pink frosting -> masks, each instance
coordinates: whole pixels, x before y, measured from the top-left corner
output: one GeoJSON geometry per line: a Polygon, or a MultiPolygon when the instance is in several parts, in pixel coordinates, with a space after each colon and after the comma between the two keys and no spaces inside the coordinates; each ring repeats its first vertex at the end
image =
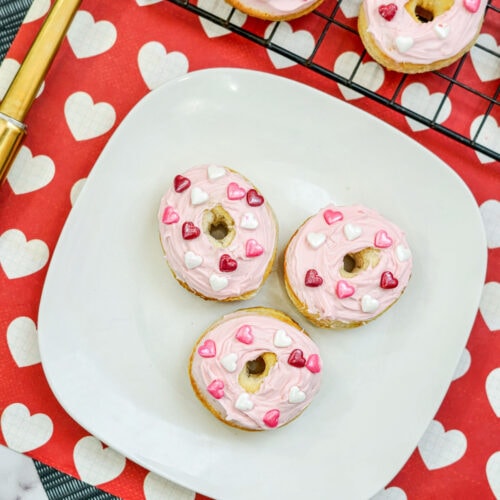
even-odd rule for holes
{"type": "Polygon", "coordinates": [[[450,9],[426,23],[416,21],[404,7],[408,0],[365,0],[362,5],[365,13],[368,25],[368,30],[373,36],[379,48],[390,57],[398,62],[405,62],[417,64],[429,64],[435,61],[451,58],[462,51],[475,37],[481,25],[488,0],[477,0],[477,10],[473,12],[465,6],[464,0],[456,0],[450,9]],[[387,20],[378,12],[379,6],[392,3],[397,6],[396,14],[391,20],[387,20]]]}
{"type": "Polygon", "coordinates": [[[308,406],[320,387],[321,377],[321,360],[317,346],[304,332],[277,318],[247,309],[226,315],[200,339],[192,361],[191,373],[200,391],[209,402],[227,421],[248,429],[257,430],[266,430],[284,425],[297,416],[308,406]],[[257,393],[246,393],[238,382],[238,376],[248,361],[253,361],[265,352],[273,352],[277,357],[277,361],[263,381],[257,393]],[[299,361],[291,361],[296,365],[288,363],[291,357],[299,361]]]}
{"type": "Polygon", "coordinates": [[[161,199],[158,215],[160,236],[166,259],[176,276],[191,288],[206,297],[221,299],[233,298],[258,289],[262,284],[265,272],[274,255],[277,237],[277,228],[271,208],[265,201],[259,205],[262,197],[255,189],[253,185],[241,175],[225,167],[214,165],[202,165],[191,169],[176,178],[171,187],[161,199]],[[227,248],[218,248],[202,229],[203,213],[219,204],[227,211],[234,221],[236,230],[236,237],[227,248]],[[223,262],[221,271],[221,258],[223,262]]]}
{"type": "Polygon", "coordinates": [[[396,225],[382,217],[376,212],[360,205],[337,207],[332,205],[326,207],[310,218],[301,226],[288,245],[285,257],[286,273],[291,287],[300,301],[306,305],[309,312],[324,320],[348,323],[355,321],[363,322],[372,319],[396,301],[406,286],[411,275],[412,263],[411,253],[404,234],[396,225]],[[380,262],[373,268],[369,268],[352,277],[347,278],[341,275],[345,255],[358,252],[366,248],[375,248],[379,250],[380,262]],[[306,286],[306,274],[310,284],[306,286]],[[310,270],[316,271],[312,276],[310,270]]]}
{"type": "Polygon", "coordinates": [[[241,3],[253,10],[276,16],[289,15],[303,11],[307,9],[318,1],[316,0],[270,0],[266,1],[262,0],[241,0],[241,3]]]}

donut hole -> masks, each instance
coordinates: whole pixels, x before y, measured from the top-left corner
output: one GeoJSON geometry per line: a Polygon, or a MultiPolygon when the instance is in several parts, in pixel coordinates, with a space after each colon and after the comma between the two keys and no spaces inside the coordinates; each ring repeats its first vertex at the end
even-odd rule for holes
{"type": "Polygon", "coordinates": [[[248,361],[243,368],[238,377],[238,381],[240,385],[246,392],[253,393],[258,392],[263,381],[268,376],[271,369],[277,362],[277,356],[271,352],[266,352],[253,359],[248,361]]]}
{"type": "Polygon", "coordinates": [[[454,4],[454,0],[440,0],[440,2],[436,2],[433,0],[411,0],[405,4],[405,8],[415,21],[422,23],[430,22],[435,18],[439,16],[451,8],[454,4]]]}
{"type": "Polygon", "coordinates": [[[215,247],[222,248],[228,247],[232,242],[236,234],[234,225],[234,221],[230,214],[220,205],[216,205],[215,207],[204,211],[202,219],[202,227],[209,240],[215,247]]]}
{"type": "Polygon", "coordinates": [[[348,253],[344,256],[342,266],[340,270],[341,275],[346,278],[351,278],[370,268],[376,267],[380,260],[380,250],[372,247],[368,247],[355,252],[348,253]]]}

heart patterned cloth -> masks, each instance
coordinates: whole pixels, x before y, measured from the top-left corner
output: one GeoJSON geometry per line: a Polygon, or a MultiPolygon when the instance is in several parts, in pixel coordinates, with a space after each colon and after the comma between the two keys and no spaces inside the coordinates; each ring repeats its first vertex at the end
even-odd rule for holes
{"type": "MultiPolygon", "coordinates": [[[[125,499],[193,498],[202,496],[145,470],[91,436],[65,413],[45,382],[37,342],[37,316],[40,297],[49,262],[64,223],[92,166],[109,138],[131,108],[152,89],[187,72],[210,67],[242,67],[281,75],[313,86],[382,118],[431,150],[453,168],[471,189],[481,212],[487,236],[488,270],[477,317],[446,397],[415,450],[398,475],[374,497],[380,499],[433,498],[500,498],[500,163],[324,77],[164,0],[123,0],[116,2],[84,0],[26,120],[30,131],[4,184],[0,189],[0,345],[2,384],[0,392],[1,443],[125,499]]],[[[472,51],[461,73],[466,82],[490,96],[497,92],[500,80],[498,25],[493,20],[483,26],[480,41],[489,51],[472,51]]],[[[0,97],[4,94],[51,4],[50,0],[35,0],[0,69],[0,97]]],[[[444,90],[432,73],[406,79],[401,99],[404,104],[427,117],[432,114],[444,90]]],[[[298,54],[308,56],[321,33],[310,15],[297,20],[279,24],[273,41],[298,54]]],[[[437,119],[473,133],[485,112],[477,103],[465,100],[459,86],[448,95],[437,119]]],[[[319,57],[342,75],[349,75],[363,48],[357,37],[337,39],[330,31],[319,57]]],[[[379,92],[390,88],[400,79],[366,58],[356,76],[357,82],[379,92]]],[[[483,142],[496,151],[500,150],[500,109],[495,103],[483,129],[483,142]]],[[[236,12],[231,21],[238,26],[251,25],[265,34],[274,29],[274,23],[258,21],[236,12]]],[[[359,7],[359,0],[345,0],[340,6],[345,23],[354,23],[359,7]]],[[[222,0],[198,0],[198,5],[221,16],[230,9],[222,0]]],[[[334,0],[325,0],[324,9],[334,9],[334,0]]]]}

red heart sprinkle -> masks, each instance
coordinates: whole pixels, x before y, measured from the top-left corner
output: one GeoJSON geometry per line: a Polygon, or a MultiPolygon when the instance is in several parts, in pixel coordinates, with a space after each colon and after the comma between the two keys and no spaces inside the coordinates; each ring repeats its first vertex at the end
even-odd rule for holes
{"type": "Polygon", "coordinates": [[[294,349],[290,354],[288,360],[288,364],[289,364],[295,367],[300,368],[304,367],[306,364],[306,359],[304,358],[303,351],[300,349],[294,349]]]}
{"type": "Polygon", "coordinates": [[[382,5],[380,5],[378,9],[379,13],[385,20],[390,21],[393,19],[398,9],[396,4],[392,3],[388,4],[382,5]]]}
{"type": "Polygon", "coordinates": [[[177,175],[174,179],[174,190],[178,193],[180,193],[187,189],[191,184],[191,181],[187,178],[181,175],[177,175]]]}
{"type": "Polygon", "coordinates": [[[217,399],[221,399],[224,395],[224,383],[223,381],[219,379],[215,379],[207,386],[207,390],[213,397],[217,399]]]}
{"type": "Polygon", "coordinates": [[[247,192],[246,197],[248,205],[254,207],[262,205],[264,202],[264,197],[258,193],[255,189],[251,189],[247,192]]]}
{"type": "Polygon", "coordinates": [[[268,427],[273,428],[277,427],[277,426],[279,422],[280,412],[278,409],[274,409],[267,412],[266,413],[263,418],[263,421],[268,427]]]}
{"type": "Polygon", "coordinates": [[[321,285],[322,285],[323,281],[322,277],[318,275],[317,271],[314,269],[310,269],[306,272],[305,277],[305,285],[311,287],[317,287],[321,285]]]}
{"type": "Polygon", "coordinates": [[[184,239],[189,240],[197,238],[200,234],[200,229],[197,227],[191,222],[185,222],[182,227],[182,235],[184,239]]]}
{"type": "Polygon", "coordinates": [[[394,288],[398,286],[398,281],[393,275],[390,271],[386,271],[382,273],[380,281],[380,287],[384,289],[390,289],[394,288]]]}
{"type": "Polygon", "coordinates": [[[229,254],[224,254],[220,257],[219,264],[219,268],[221,272],[232,272],[236,270],[237,266],[238,265],[236,260],[232,258],[229,254]]]}

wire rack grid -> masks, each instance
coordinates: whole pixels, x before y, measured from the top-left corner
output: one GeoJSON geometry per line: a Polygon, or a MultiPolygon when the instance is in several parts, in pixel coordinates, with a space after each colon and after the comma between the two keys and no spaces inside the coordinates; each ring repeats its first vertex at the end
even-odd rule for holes
{"type": "MultiPolygon", "coordinates": [[[[470,78],[471,72],[463,69],[470,66],[470,52],[448,68],[432,72],[432,76],[443,90],[439,93],[440,99],[431,111],[422,112],[405,105],[402,98],[403,91],[410,83],[420,81],[422,75],[410,75],[390,72],[391,85],[386,85],[383,90],[373,90],[358,77],[365,63],[372,60],[364,49],[357,54],[357,61],[350,62],[350,73],[337,71],[321,54],[334,48],[334,43],[342,43],[346,37],[358,37],[356,24],[343,16],[342,5],[354,0],[328,0],[324,5],[307,15],[315,18],[311,24],[317,27],[314,47],[307,54],[286,47],[279,36],[280,24],[257,20],[241,25],[238,19],[238,11],[233,8],[220,8],[223,0],[206,1],[194,0],[168,0],[182,8],[227,30],[235,33],[318,74],[400,113],[425,127],[434,129],[455,140],[494,160],[500,160],[500,140],[496,140],[498,135],[496,131],[497,119],[500,115],[500,86],[495,82],[482,86],[480,81],[470,78]],[[471,126],[452,120],[443,119],[452,93],[459,96],[462,103],[474,102],[474,111],[466,104],[465,114],[470,113],[471,126]],[[334,29],[336,37],[329,36],[334,29]]],[[[479,38],[471,50],[488,59],[489,68],[493,68],[493,80],[500,78],[500,51],[496,43],[486,44],[479,38]]],[[[483,26],[489,26],[489,32],[500,33],[500,14],[499,0],[488,0],[483,26]]]]}

